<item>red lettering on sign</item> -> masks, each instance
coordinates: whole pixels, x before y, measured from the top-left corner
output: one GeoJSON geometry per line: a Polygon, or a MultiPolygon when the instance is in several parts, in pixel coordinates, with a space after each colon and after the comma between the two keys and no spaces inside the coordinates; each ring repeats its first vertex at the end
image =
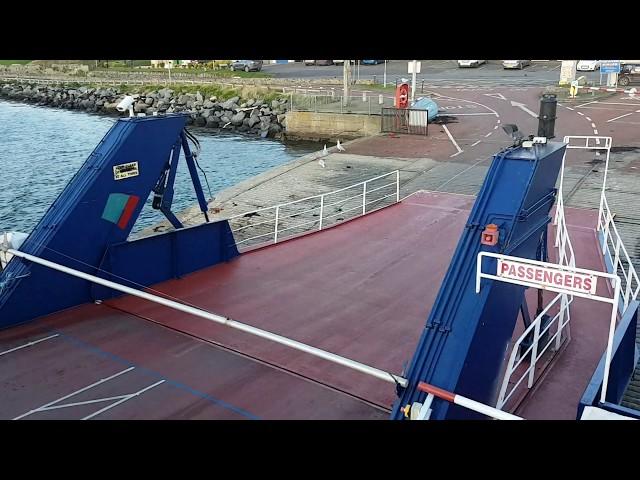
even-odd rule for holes
{"type": "Polygon", "coordinates": [[[517,275],[516,274],[516,270],[514,265],[510,265],[508,275],[513,276],[517,275]]]}
{"type": "Polygon", "coordinates": [[[535,280],[539,282],[542,281],[542,270],[538,269],[536,269],[535,272],[535,280]]]}
{"type": "Polygon", "coordinates": [[[518,266],[518,276],[523,277],[524,277],[524,266],[518,266]]]}
{"type": "Polygon", "coordinates": [[[553,272],[546,270],[544,272],[543,281],[546,283],[553,283],[553,272]]]}
{"type": "Polygon", "coordinates": [[[578,289],[582,289],[582,279],[583,278],[576,276],[574,278],[574,288],[578,289]]]}
{"type": "Polygon", "coordinates": [[[530,280],[533,279],[534,273],[533,274],[534,270],[532,267],[527,267],[526,272],[526,279],[530,280]]]}
{"type": "Polygon", "coordinates": [[[592,286],[591,278],[588,277],[584,279],[584,289],[591,292],[592,286]]]}
{"type": "Polygon", "coordinates": [[[564,277],[564,281],[563,285],[566,287],[571,287],[572,285],[572,278],[574,278],[570,275],[568,274],[564,277]]]}
{"type": "Polygon", "coordinates": [[[502,262],[501,265],[501,274],[504,274],[509,268],[509,267],[508,263],[504,262],[502,262]]]}

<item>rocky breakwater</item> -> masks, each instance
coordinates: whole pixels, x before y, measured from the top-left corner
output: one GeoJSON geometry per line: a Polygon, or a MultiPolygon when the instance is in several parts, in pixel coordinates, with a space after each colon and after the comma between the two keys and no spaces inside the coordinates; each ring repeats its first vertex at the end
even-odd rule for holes
{"type": "MultiPolygon", "coordinates": [[[[135,115],[153,115],[182,112],[189,113],[188,123],[198,126],[278,138],[283,134],[285,127],[285,115],[288,105],[287,99],[276,99],[268,101],[253,98],[244,100],[237,96],[224,100],[214,96],[205,97],[200,92],[192,93],[180,93],[168,88],[164,88],[142,94],[132,94],[136,99],[133,106],[135,115]]],[[[123,115],[115,109],[118,103],[127,95],[116,88],[69,87],[49,85],[30,85],[10,83],[0,86],[0,97],[40,105],[111,115],[123,115]]]]}

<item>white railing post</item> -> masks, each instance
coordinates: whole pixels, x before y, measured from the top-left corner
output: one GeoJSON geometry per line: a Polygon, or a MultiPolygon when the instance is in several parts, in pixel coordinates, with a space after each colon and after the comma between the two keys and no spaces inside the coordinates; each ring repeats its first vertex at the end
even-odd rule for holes
{"type": "Polygon", "coordinates": [[[620,281],[618,277],[615,285],[611,317],[605,361],[605,369],[603,379],[600,402],[603,403],[606,401],[606,396],[608,385],[608,379],[610,371],[611,360],[613,347],[613,341],[617,317],[620,291],[620,281]]]}
{"type": "Polygon", "coordinates": [[[324,195],[321,195],[320,200],[320,210],[319,217],[320,215],[319,224],[319,230],[321,230],[323,225],[323,220],[324,200],[324,195]]]}
{"type": "Polygon", "coordinates": [[[606,151],[605,172],[604,172],[602,189],[599,210],[599,217],[603,213],[605,194],[607,177],[609,161],[610,153],[610,145],[606,139],[605,142],[606,147],[608,143],[608,147],[606,151]]]}
{"type": "Polygon", "coordinates": [[[362,215],[364,215],[366,210],[366,188],[367,184],[365,181],[363,184],[363,200],[362,211],[362,215]]]}
{"type": "Polygon", "coordinates": [[[399,202],[399,170],[397,170],[396,173],[396,202],[399,202]]]}
{"type": "Polygon", "coordinates": [[[568,307],[567,300],[567,294],[562,294],[560,301],[560,308],[558,320],[558,324],[556,336],[555,346],[555,350],[558,351],[561,345],[562,334],[563,328],[564,323],[565,311],[568,307]]]}
{"type": "Polygon", "coordinates": [[[274,243],[277,243],[278,231],[279,211],[280,206],[277,206],[275,210],[275,219],[274,238],[274,243]]]}
{"type": "Polygon", "coordinates": [[[537,360],[537,355],[539,338],[540,334],[540,327],[543,316],[541,315],[535,320],[533,344],[531,355],[531,360],[529,376],[528,383],[528,388],[531,388],[533,385],[535,374],[535,368],[537,360]]]}

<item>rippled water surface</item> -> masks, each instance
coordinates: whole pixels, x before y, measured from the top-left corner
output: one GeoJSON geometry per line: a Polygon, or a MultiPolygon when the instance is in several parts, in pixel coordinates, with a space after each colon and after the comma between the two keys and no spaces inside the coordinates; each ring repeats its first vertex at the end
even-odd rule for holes
{"type": "MultiPolygon", "coordinates": [[[[66,184],[117,119],[71,111],[0,101],[0,164],[1,168],[0,209],[0,231],[13,230],[30,232],[66,184]]],[[[204,129],[190,128],[203,146],[199,162],[206,174],[213,195],[222,190],[254,175],[318,149],[317,143],[295,142],[284,143],[273,140],[233,135],[220,135],[204,129]]],[[[178,212],[197,202],[182,154],[177,177],[173,211],[178,212]]],[[[151,209],[149,200],[138,221],[135,230],[154,224],[165,218],[158,212],[151,209]]],[[[210,197],[201,174],[205,197],[210,197]]]]}

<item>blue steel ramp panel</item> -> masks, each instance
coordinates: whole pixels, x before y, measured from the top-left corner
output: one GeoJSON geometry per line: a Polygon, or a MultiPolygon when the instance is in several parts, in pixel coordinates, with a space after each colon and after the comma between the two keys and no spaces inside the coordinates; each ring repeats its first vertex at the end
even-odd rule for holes
{"type": "MultiPolygon", "coordinates": [[[[52,205],[22,245],[22,251],[95,275],[109,245],[125,241],[169,157],[172,146],[178,142],[186,120],[181,114],[173,116],[126,118],[115,123],[52,205]]],[[[0,277],[0,328],[16,325],[38,317],[92,300],[89,282],[14,257],[0,277]]]]}
{"type": "MultiPolygon", "coordinates": [[[[454,254],[407,372],[409,386],[402,390],[392,412],[392,418],[400,419],[405,416],[399,409],[416,401],[423,402],[426,395],[415,388],[422,381],[490,405],[495,405],[502,366],[524,296],[526,287],[483,279],[480,293],[476,294],[475,285],[477,254],[481,251],[495,252],[532,259],[536,258],[542,235],[550,221],[549,212],[555,199],[555,184],[562,162],[565,144],[550,142],[533,148],[512,147],[495,155],[454,254]],[[480,245],[481,233],[490,222],[499,226],[500,242],[495,246],[480,245]]],[[[434,400],[431,419],[469,419],[486,417],[442,400],[434,400]]],[[[486,258],[483,272],[495,272],[497,260],[486,258]]]]}

